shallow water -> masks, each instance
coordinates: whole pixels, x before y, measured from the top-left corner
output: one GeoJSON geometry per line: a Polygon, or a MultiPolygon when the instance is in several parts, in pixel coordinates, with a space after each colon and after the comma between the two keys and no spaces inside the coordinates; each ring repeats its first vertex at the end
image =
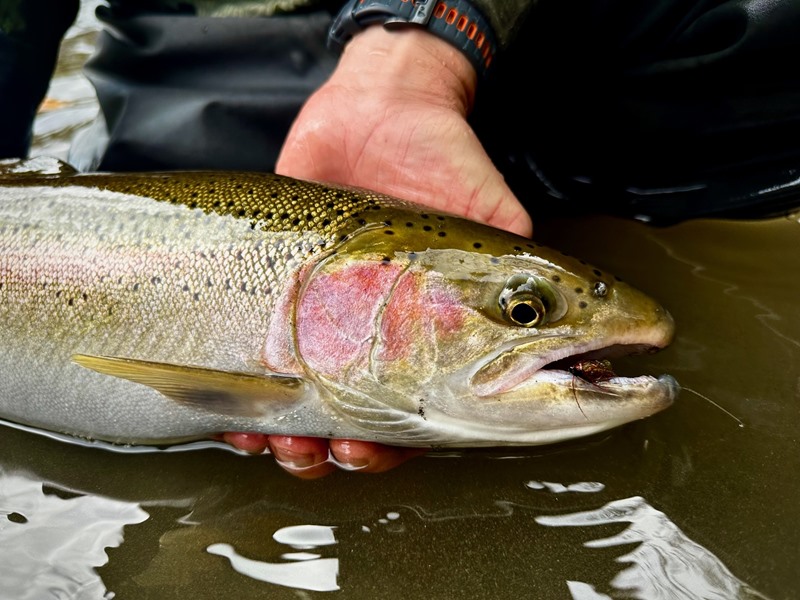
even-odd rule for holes
{"type": "MultiPolygon", "coordinates": [[[[775,600],[799,598],[800,523],[800,321],[795,314],[800,291],[800,222],[797,217],[758,222],[697,221],[661,229],[619,219],[591,218],[539,222],[536,236],[543,242],[591,260],[660,299],[675,317],[679,332],[672,346],[660,354],[630,360],[631,369],[655,374],[667,372],[705,398],[685,390],[674,407],[654,417],[587,440],[546,448],[431,454],[383,475],[337,474],[309,483],[289,477],[268,457],[245,457],[218,449],[127,455],[72,445],[9,428],[0,428],[0,598],[104,598],[133,599],[246,597],[291,598],[521,598],[770,598],[775,600]]],[[[52,110],[40,116],[34,153],[66,157],[69,136],[96,115],[90,89],[77,71],[90,50],[95,23],[87,9],[65,45],[65,56],[50,94],[52,110]]]]}

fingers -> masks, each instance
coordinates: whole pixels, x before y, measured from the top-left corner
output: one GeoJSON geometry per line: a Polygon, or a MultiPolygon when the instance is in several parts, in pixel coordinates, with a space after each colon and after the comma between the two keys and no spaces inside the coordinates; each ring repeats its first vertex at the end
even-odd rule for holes
{"type": "Polygon", "coordinates": [[[380,473],[396,467],[414,457],[424,454],[428,450],[423,448],[402,448],[364,441],[293,436],[283,436],[236,432],[226,432],[221,436],[224,441],[241,450],[255,454],[262,453],[268,448],[282,468],[294,476],[304,479],[317,479],[338,469],[368,473],[380,473]]]}
{"type": "Polygon", "coordinates": [[[259,454],[264,452],[268,446],[269,436],[264,434],[237,432],[226,432],[221,435],[222,440],[240,450],[253,454],[259,454]]]}
{"type": "Polygon", "coordinates": [[[334,439],[330,441],[330,449],[333,456],[340,468],[351,470],[359,470],[366,473],[380,473],[396,467],[410,459],[426,453],[428,449],[422,448],[408,448],[389,446],[377,443],[353,440],[334,439]]]}

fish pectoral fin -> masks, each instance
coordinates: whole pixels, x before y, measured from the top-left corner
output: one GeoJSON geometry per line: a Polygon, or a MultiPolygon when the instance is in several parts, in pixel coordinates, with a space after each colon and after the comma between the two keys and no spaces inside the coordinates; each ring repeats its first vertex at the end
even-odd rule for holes
{"type": "Polygon", "coordinates": [[[178,402],[220,414],[243,417],[257,417],[284,411],[303,398],[306,392],[305,382],[302,378],[273,374],[258,374],[224,371],[201,367],[180,365],[127,358],[81,354],[73,354],[72,362],[99,373],[124,379],[147,386],[178,402]]]}

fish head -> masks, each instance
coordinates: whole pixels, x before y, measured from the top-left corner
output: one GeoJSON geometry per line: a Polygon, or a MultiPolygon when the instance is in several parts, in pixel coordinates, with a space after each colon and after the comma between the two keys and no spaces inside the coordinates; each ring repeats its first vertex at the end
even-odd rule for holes
{"type": "Polygon", "coordinates": [[[447,235],[421,239],[381,227],[360,232],[316,267],[305,283],[298,302],[298,350],[306,366],[331,393],[333,407],[343,417],[372,434],[373,440],[396,444],[450,446],[549,444],[594,433],[654,414],[672,404],[679,387],[670,376],[619,377],[606,361],[620,355],[659,350],[670,343],[675,328],[670,314],[648,295],[584,262],[515,236],[451,217],[442,226],[447,235]]]}

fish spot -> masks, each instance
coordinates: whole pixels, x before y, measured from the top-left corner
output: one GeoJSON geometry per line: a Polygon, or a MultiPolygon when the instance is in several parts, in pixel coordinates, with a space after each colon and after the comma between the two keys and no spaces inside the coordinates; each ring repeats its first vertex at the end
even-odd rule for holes
{"type": "Polygon", "coordinates": [[[394,235],[395,232],[393,230],[389,229],[388,229],[383,232],[387,235],[394,235]]]}
{"type": "Polygon", "coordinates": [[[161,278],[157,276],[155,276],[151,278],[151,282],[152,284],[157,285],[161,283],[161,278]]]}
{"type": "Polygon", "coordinates": [[[558,275],[554,275],[550,278],[555,282],[560,282],[561,280],[560,276],[558,275]]]}
{"type": "Polygon", "coordinates": [[[583,288],[579,287],[576,287],[574,291],[575,291],[576,294],[581,294],[584,292],[583,288]]]}
{"type": "Polygon", "coordinates": [[[300,223],[300,219],[298,218],[296,218],[292,220],[292,225],[294,226],[298,226],[300,223]]]}
{"type": "Polygon", "coordinates": [[[473,248],[478,249],[482,248],[482,243],[478,242],[474,242],[473,244],[473,248]]]}
{"type": "Polygon", "coordinates": [[[587,302],[583,301],[580,301],[578,305],[581,309],[585,309],[588,305],[587,302]]]}
{"type": "Polygon", "coordinates": [[[73,298],[69,298],[67,303],[69,306],[73,306],[74,305],[74,301],[73,298]]]}
{"type": "Polygon", "coordinates": [[[437,237],[446,237],[446,232],[444,231],[439,231],[437,235],[439,236],[437,237]]]}
{"type": "Polygon", "coordinates": [[[517,245],[512,248],[516,251],[519,252],[521,252],[523,248],[517,245]]]}
{"type": "Polygon", "coordinates": [[[28,522],[28,519],[23,515],[19,513],[15,512],[11,512],[6,515],[6,517],[9,521],[20,524],[24,524],[28,522]]]}
{"type": "Polygon", "coordinates": [[[601,276],[603,275],[601,271],[597,269],[593,269],[594,276],[595,275],[599,277],[603,277],[601,276]]]}
{"type": "Polygon", "coordinates": [[[406,221],[405,226],[410,228],[414,226],[413,222],[407,222],[406,221]]]}
{"type": "Polygon", "coordinates": [[[439,215],[438,214],[436,218],[440,221],[444,221],[446,217],[439,215]]]}
{"type": "Polygon", "coordinates": [[[140,286],[140,285],[138,282],[133,285],[132,290],[135,292],[139,290],[140,286]]]}
{"type": "Polygon", "coordinates": [[[423,230],[427,232],[432,231],[433,228],[431,226],[427,225],[425,225],[424,227],[423,225],[423,230]]]}

